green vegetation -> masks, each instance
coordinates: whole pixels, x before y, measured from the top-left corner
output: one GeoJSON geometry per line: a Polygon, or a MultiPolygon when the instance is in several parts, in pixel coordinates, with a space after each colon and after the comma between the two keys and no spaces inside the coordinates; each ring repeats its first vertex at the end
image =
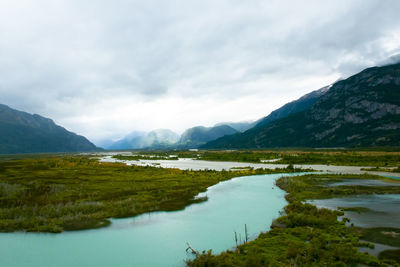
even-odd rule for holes
{"type": "Polygon", "coordinates": [[[301,201],[313,199],[322,199],[364,194],[400,194],[400,186],[376,186],[354,185],[343,185],[334,187],[330,186],[325,186],[334,182],[338,182],[344,179],[379,179],[385,181],[389,180],[393,183],[400,183],[400,180],[390,179],[368,174],[359,175],[353,174],[340,175],[332,174],[325,174],[313,175],[307,175],[292,177],[283,177],[276,182],[278,186],[289,193],[286,197],[288,201],[301,201]]]}
{"type": "Polygon", "coordinates": [[[128,160],[132,161],[145,160],[178,160],[178,157],[174,155],[171,155],[167,153],[158,153],[156,154],[141,154],[125,155],[121,155],[119,154],[111,157],[119,160],[128,160]]]}
{"type": "Polygon", "coordinates": [[[357,248],[362,246],[373,247],[370,243],[360,242],[360,238],[368,238],[367,235],[375,230],[363,230],[353,227],[346,227],[347,217],[338,222],[338,216],[344,216],[343,211],[337,210],[319,209],[313,205],[303,202],[309,199],[325,198],[341,196],[352,194],[374,194],[393,193],[393,190],[400,190],[390,187],[343,186],[335,187],[326,187],[325,185],[345,178],[358,179],[380,179],[380,176],[364,175],[319,175],[312,174],[294,177],[283,177],[277,180],[277,185],[288,193],[286,197],[289,203],[285,208],[285,215],[280,217],[271,225],[272,229],[268,232],[260,234],[258,238],[247,243],[237,246],[235,250],[224,252],[218,255],[213,255],[211,251],[201,253],[192,261],[188,261],[188,266],[354,266],[358,265],[377,266],[399,266],[394,256],[395,252],[385,251],[379,259],[370,255],[359,252],[357,248]]]}
{"type": "Polygon", "coordinates": [[[203,192],[210,186],[225,180],[240,176],[270,173],[294,172],[302,170],[289,168],[272,170],[254,169],[231,171],[188,171],[150,167],[128,166],[121,163],[101,163],[88,156],[67,156],[57,155],[42,157],[37,155],[33,157],[24,157],[18,160],[7,158],[0,162],[0,231],[9,231],[20,230],[46,232],[60,232],[64,230],[72,230],[103,227],[109,224],[108,218],[115,217],[128,217],[153,211],[165,211],[182,209],[189,204],[206,200],[205,198],[198,199],[194,198],[198,193],[203,192]]]}
{"type": "Polygon", "coordinates": [[[400,229],[398,228],[390,228],[386,227],[374,228],[364,228],[354,227],[354,230],[361,235],[362,239],[368,241],[387,245],[392,246],[400,247],[400,229]]]}
{"type": "Polygon", "coordinates": [[[245,167],[233,167],[229,169],[232,170],[236,170],[251,169],[255,169],[253,167],[247,166],[245,167]]]}
{"type": "MultiPolygon", "coordinates": [[[[165,211],[182,209],[189,204],[207,200],[207,198],[194,198],[198,193],[203,192],[210,186],[233,177],[268,173],[297,172],[305,170],[293,168],[292,162],[297,165],[300,158],[303,164],[325,164],[321,161],[331,159],[330,164],[346,165],[399,166],[400,152],[362,151],[291,151],[231,151],[227,152],[215,151],[142,152],[129,155],[118,155],[113,158],[124,160],[145,159],[166,159],[172,154],[182,157],[212,160],[221,160],[251,162],[279,158],[289,164],[288,168],[274,170],[246,168],[234,168],[229,171],[195,171],[149,167],[130,166],[120,163],[101,163],[90,156],[53,155],[0,157],[0,231],[24,230],[28,231],[55,232],[102,227],[110,224],[109,218],[134,216],[151,211],[165,211]]],[[[189,266],[352,266],[359,264],[370,266],[398,266],[397,250],[383,251],[378,258],[357,251],[360,246],[373,247],[371,243],[359,242],[362,240],[395,246],[399,246],[400,228],[372,228],[346,227],[347,217],[338,222],[338,216],[343,216],[345,212],[368,212],[368,209],[360,207],[344,207],[337,210],[319,209],[304,201],[312,199],[321,199],[362,194],[400,194],[400,186],[331,185],[344,179],[379,179],[396,183],[400,181],[372,175],[307,174],[300,176],[281,178],[275,183],[289,194],[285,195],[289,203],[285,208],[285,214],[274,221],[271,231],[262,234],[255,240],[237,246],[235,250],[213,255],[211,251],[198,254],[195,260],[187,262],[189,266]]]]}
{"type": "Polygon", "coordinates": [[[386,250],[380,253],[378,257],[379,257],[379,259],[387,260],[391,260],[396,262],[400,262],[400,249],[396,249],[398,250],[386,250]]]}
{"type": "Polygon", "coordinates": [[[392,168],[376,167],[372,167],[370,168],[361,168],[361,170],[368,171],[372,171],[387,172],[391,172],[400,173],[400,167],[393,168],[392,166],[392,168]]]}
{"type": "Polygon", "coordinates": [[[350,211],[359,213],[364,212],[370,211],[370,209],[369,208],[361,207],[338,207],[339,210],[344,211],[350,211]]]}
{"type": "Polygon", "coordinates": [[[350,166],[370,166],[391,167],[400,166],[400,152],[376,151],[333,150],[268,150],[264,151],[250,150],[248,151],[206,151],[190,152],[191,151],[171,152],[181,158],[192,158],[213,161],[230,161],[239,162],[260,163],[264,160],[278,160],[270,163],[277,164],[320,164],[327,165],[350,166]]]}
{"type": "Polygon", "coordinates": [[[358,238],[347,230],[343,222],[338,222],[336,219],[338,214],[337,212],[324,209],[319,210],[314,206],[297,202],[288,205],[285,209],[287,216],[280,218],[289,224],[284,228],[274,228],[270,231],[262,234],[255,240],[239,246],[235,251],[228,251],[216,256],[209,252],[201,254],[193,261],[189,262],[189,266],[343,266],[354,265],[358,263],[379,266],[379,260],[374,257],[358,252],[356,247],[358,246],[358,238]]]}

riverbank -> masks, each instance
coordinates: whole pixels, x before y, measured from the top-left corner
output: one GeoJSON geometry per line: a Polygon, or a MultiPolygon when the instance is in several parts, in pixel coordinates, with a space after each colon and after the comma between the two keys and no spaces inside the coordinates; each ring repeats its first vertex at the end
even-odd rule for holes
{"type": "Polygon", "coordinates": [[[67,230],[91,229],[108,226],[110,222],[109,218],[118,218],[131,217],[150,212],[180,210],[193,203],[205,201],[207,197],[195,198],[200,193],[206,191],[208,187],[235,177],[261,174],[278,173],[286,173],[302,171],[291,167],[280,169],[247,169],[231,171],[220,171],[208,170],[198,171],[158,168],[146,166],[128,166],[122,163],[109,163],[99,162],[89,156],[54,155],[50,157],[36,155],[32,157],[2,161],[0,165],[0,231],[6,232],[15,231],[51,232],[58,233],[67,230]]]}
{"type": "MultiPolygon", "coordinates": [[[[245,162],[223,161],[210,161],[191,158],[176,158],[172,160],[168,159],[159,159],[161,155],[154,155],[157,159],[149,159],[151,155],[148,155],[142,159],[132,155],[132,152],[122,152],[125,153],[121,158],[118,152],[107,152],[109,153],[97,154],[96,157],[102,162],[112,162],[123,163],[128,165],[147,166],[166,168],[175,168],[183,170],[215,170],[219,171],[226,170],[236,170],[252,168],[255,169],[279,169],[286,168],[291,165],[295,168],[306,170],[311,170],[321,172],[323,172],[357,174],[362,174],[366,173],[376,175],[391,177],[400,179],[400,173],[392,172],[390,173],[382,171],[370,171],[362,170],[369,167],[355,166],[318,165],[302,164],[298,164],[294,165],[290,164],[276,164],[275,161],[267,163],[253,163],[245,162]]],[[[163,158],[167,158],[173,154],[163,154],[163,158]]]]}
{"type": "Polygon", "coordinates": [[[298,175],[302,173],[288,173],[284,174],[268,174],[239,177],[224,181],[210,187],[199,196],[207,196],[208,200],[188,206],[183,210],[163,212],[152,212],[128,218],[111,219],[111,225],[103,228],[80,231],[66,231],[60,234],[14,232],[0,234],[0,249],[2,253],[0,260],[0,266],[15,267],[47,267],[94,266],[98,267],[121,266],[170,266],[185,267],[185,259],[193,258],[190,252],[186,252],[187,243],[199,250],[212,248],[215,253],[219,253],[235,246],[234,233],[237,232],[238,242],[245,237],[245,224],[249,238],[253,239],[266,230],[267,225],[279,216],[280,212],[287,203],[284,197],[285,192],[275,185],[275,180],[282,176],[293,175],[298,175]]]}
{"type": "Polygon", "coordinates": [[[190,151],[133,151],[130,153],[126,151],[122,157],[116,154],[115,157],[127,160],[132,159],[165,159],[188,158],[207,161],[234,162],[260,163],[271,162],[279,164],[324,165],[347,166],[360,166],[381,167],[385,168],[390,167],[400,167],[400,151],[371,150],[329,149],[276,149],[274,150],[218,150],[212,151],[208,150],[190,151]],[[171,155],[175,157],[170,158],[171,155]]]}
{"type": "MultiPolygon", "coordinates": [[[[287,266],[295,265],[306,266],[319,266],[323,265],[332,266],[344,266],[360,264],[371,266],[387,266],[391,264],[397,267],[396,258],[392,257],[393,251],[384,252],[382,259],[360,252],[359,248],[364,246],[369,247],[374,245],[360,240],[362,238],[369,238],[366,234],[360,231],[360,228],[346,226],[347,218],[341,218],[344,214],[343,210],[318,209],[315,205],[303,202],[310,199],[321,199],[361,194],[400,194],[400,187],[396,185],[390,186],[374,186],[356,185],[326,186],[344,179],[375,180],[387,180],[380,177],[369,175],[337,175],[325,174],[321,175],[312,174],[294,177],[284,177],[277,180],[276,184],[287,192],[286,198],[289,203],[285,208],[285,215],[278,218],[273,224],[273,229],[260,235],[257,239],[238,246],[235,250],[224,252],[218,255],[213,255],[211,251],[205,252],[197,256],[195,260],[187,262],[189,266],[287,266]]],[[[394,185],[400,181],[390,180],[394,185]]],[[[390,244],[394,244],[393,239],[390,244]]]]}

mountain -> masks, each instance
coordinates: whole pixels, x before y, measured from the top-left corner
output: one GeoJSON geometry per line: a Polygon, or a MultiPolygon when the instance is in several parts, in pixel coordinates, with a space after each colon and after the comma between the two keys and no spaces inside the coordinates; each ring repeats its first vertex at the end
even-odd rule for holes
{"type": "Polygon", "coordinates": [[[369,68],[344,80],[334,83],[328,91],[321,96],[309,108],[263,125],[259,125],[243,133],[217,139],[206,144],[202,148],[253,148],[276,147],[349,147],[400,146],[400,63],[385,66],[369,68]]]}
{"type": "Polygon", "coordinates": [[[153,148],[153,149],[160,148],[158,149],[170,147],[172,145],[176,144],[179,140],[179,135],[172,131],[167,129],[158,129],[152,131],[148,133],[135,131],[120,140],[115,142],[111,145],[105,148],[110,149],[134,149],[153,148]]]}
{"type": "Polygon", "coordinates": [[[326,86],[322,88],[311,92],[294,101],[288,103],[276,110],[272,112],[267,116],[257,121],[255,126],[260,127],[267,125],[273,121],[286,117],[291,114],[292,114],[309,109],[317,100],[329,90],[330,86],[326,86]]]}
{"type": "Polygon", "coordinates": [[[227,125],[218,125],[220,126],[208,127],[198,126],[187,129],[181,136],[170,130],[166,129],[160,129],[152,131],[148,133],[135,131],[121,139],[104,148],[115,150],[122,149],[173,149],[177,148],[181,149],[198,147],[200,145],[204,144],[209,141],[214,140],[225,135],[237,133],[238,131],[227,125]]]}
{"type": "Polygon", "coordinates": [[[114,150],[123,149],[139,148],[143,147],[143,139],[146,135],[148,133],[139,131],[133,131],[128,135],[123,138],[123,139],[113,142],[105,147],[105,148],[110,149],[116,149],[114,150]]]}
{"type": "MultiPolygon", "coordinates": [[[[245,140],[248,134],[247,131],[253,128],[263,127],[274,121],[288,116],[289,115],[305,110],[309,108],[323,95],[328,91],[331,86],[326,86],[305,95],[294,101],[288,103],[284,105],[278,109],[272,112],[267,116],[256,121],[251,123],[248,129],[245,130],[243,134],[239,133],[230,136],[226,136],[221,138],[216,142],[210,143],[211,147],[215,144],[216,148],[223,148],[223,146],[231,147],[233,146],[229,143],[242,142],[238,140],[245,140]]],[[[204,148],[210,147],[207,143],[204,148]]],[[[254,131],[253,129],[250,133],[254,131]]]]}
{"type": "Polygon", "coordinates": [[[204,144],[209,141],[214,140],[220,137],[227,135],[231,135],[237,133],[238,131],[231,127],[227,125],[222,125],[218,126],[210,127],[199,126],[187,129],[181,136],[178,146],[180,147],[191,148],[197,147],[200,145],[204,144]]]}
{"type": "Polygon", "coordinates": [[[35,114],[34,115],[13,109],[5,105],[0,104],[0,154],[25,153],[54,152],[68,152],[91,151],[98,150],[98,148],[84,137],[68,131],[64,128],[55,124],[52,120],[35,114]]]}
{"type": "Polygon", "coordinates": [[[100,139],[93,142],[97,147],[106,148],[112,145],[115,141],[111,140],[113,139],[103,138],[105,139],[100,139]]]}
{"type": "Polygon", "coordinates": [[[285,117],[290,114],[305,110],[311,106],[321,96],[330,88],[328,86],[312,92],[295,101],[289,103],[274,111],[268,116],[256,121],[230,122],[224,122],[218,123],[213,127],[198,126],[187,129],[182,135],[179,142],[173,142],[174,138],[165,144],[163,145],[153,145],[151,140],[145,137],[147,133],[141,132],[134,132],[120,140],[115,142],[110,145],[106,145],[105,148],[110,149],[131,149],[154,148],[194,148],[221,137],[230,138],[228,136],[244,132],[253,127],[257,126],[262,126],[280,118],[285,117]]]}
{"type": "MultiPolygon", "coordinates": [[[[311,107],[317,100],[319,98],[323,95],[329,90],[330,86],[326,86],[307,94],[296,100],[286,104],[278,109],[272,112],[267,116],[256,121],[250,122],[224,122],[216,124],[215,126],[227,125],[233,128],[239,132],[244,132],[254,127],[261,127],[267,125],[273,121],[286,117],[291,114],[293,114],[307,109],[311,107]]],[[[233,138],[227,136],[226,139],[233,138]]],[[[236,133],[239,135],[241,133],[236,133]]]]}
{"type": "Polygon", "coordinates": [[[225,125],[229,126],[239,132],[243,132],[255,126],[255,122],[253,121],[245,121],[241,122],[223,122],[215,124],[214,126],[220,126],[225,125]]]}
{"type": "Polygon", "coordinates": [[[154,130],[150,132],[146,135],[145,141],[146,147],[158,148],[162,148],[171,146],[179,141],[179,135],[176,133],[168,129],[157,129],[159,130],[154,130]]]}

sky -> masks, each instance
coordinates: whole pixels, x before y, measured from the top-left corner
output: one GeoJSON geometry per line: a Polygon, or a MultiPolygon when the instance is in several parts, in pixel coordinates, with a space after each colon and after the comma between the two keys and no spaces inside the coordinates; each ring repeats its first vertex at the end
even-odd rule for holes
{"type": "Polygon", "coordinates": [[[164,127],[181,134],[187,128],[199,125],[211,126],[219,122],[255,120],[265,116],[275,109],[310,92],[356,73],[367,67],[377,65],[400,52],[400,1],[394,0],[319,0],[287,1],[191,0],[113,0],[1,0],[0,5],[0,102],[16,109],[48,117],[69,130],[85,136],[97,144],[105,139],[116,140],[133,131],[148,131],[164,127]]]}

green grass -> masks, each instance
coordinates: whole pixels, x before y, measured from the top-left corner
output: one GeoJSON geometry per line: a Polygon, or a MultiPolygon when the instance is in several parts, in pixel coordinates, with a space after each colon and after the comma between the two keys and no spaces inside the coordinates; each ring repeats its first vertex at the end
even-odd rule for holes
{"type": "Polygon", "coordinates": [[[400,249],[396,249],[398,250],[386,250],[382,252],[378,255],[379,259],[383,259],[391,260],[396,262],[400,262],[400,249]]]}
{"type": "Polygon", "coordinates": [[[363,228],[355,227],[354,230],[361,235],[362,239],[368,241],[387,245],[391,246],[400,247],[400,228],[378,227],[380,228],[363,228]]]}
{"type": "Polygon", "coordinates": [[[43,232],[60,232],[64,230],[72,230],[103,227],[110,223],[108,218],[129,217],[153,211],[168,211],[182,209],[189,204],[207,200],[194,198],[198,193],[203,192],[210,186],[231,178],[240,176],[279,172],[294,172],[299,170],[290,168],[273,170],[253,169],[234,171],[195,171],[149,167],[130,166],[120,163],[99,163],[96,159],[92,159],[88,156],[76,156],[60,155],[44,156],[36,155],[32,157],[25,157],[21,159],[11,159],[0,161],[0,231],[10,231],[21,230],[43,232]]]}
{"type": "Polygon", "coordinates": [[[372,247],[372,244],[359,242],[360,237],[364,237],[366,233],[361,233],[359,228],[346,227],[347,217],[338,222],[338,216],[343,216],[343,211],[337,210],[319,209],[313,205],[303,202],[309,199],[336,197],[362,193],[369,194],[378,194],[391,193],[399,189],[383,187],[344,186],[336,187],[324,187],[328,183],[335,182],[345,178],[358,179],[381,179],[377,176],[367,175],[321,175],[312,174],[303,176],[283,177],[277,180],[276,184],[287,192],[286,198],[289,203],[284,209],[286,214],[278,218],[272,225],[272,231],[260,234],[258,238],[247,243],[237,246],[235,250],[229,250],[218,255],[214,255],[211,251],[204,251],[196,256],[195,260],[187,262],[189,266],[355,266],[359,265],[374,266],[387,266],[391,264],[398,267],[398,263],[388,256],[380,260],[373,256],[359,252],[357,248],[363,246],[372,247]]]}

